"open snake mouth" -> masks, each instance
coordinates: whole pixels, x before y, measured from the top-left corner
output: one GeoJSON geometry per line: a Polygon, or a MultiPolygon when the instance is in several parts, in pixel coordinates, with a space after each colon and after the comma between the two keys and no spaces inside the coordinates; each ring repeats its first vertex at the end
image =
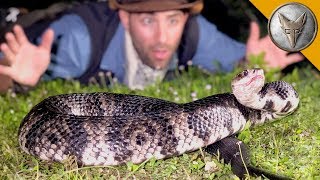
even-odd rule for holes
{"type": "Polygon", "coordinates": [[[247,83],[241,84],[246,86],[250,85],[250,84],[258,79],[263,79],[263,76],[261,75],[255,75],[254,77],[250,79],[247,83]]]}
{"type": "Polygon", "coordinates": [[[245,78],[250,80],[247,81],[247,82],[237,84],[236,86],[246,86],[244,87],[248,86],[253,82],[259,79],[263,79],[264,78],[263,75],[254,75],[252,78],[248,79],[250,78],[248,77],[245,78]]]}

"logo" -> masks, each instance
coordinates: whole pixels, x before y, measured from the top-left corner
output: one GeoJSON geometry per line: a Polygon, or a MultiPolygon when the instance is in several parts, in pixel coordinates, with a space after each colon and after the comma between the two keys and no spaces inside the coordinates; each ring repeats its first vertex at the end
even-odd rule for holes
{"type": "Polygon", "coordinates": [[[268,25],[268,29],[269,35],[271,39],[275,45],[282,49],[290,52],[294,52],[302,50],[308,47],[312,43],[316,36],[317,32],[317,22],[315,16],[311,10],[303,4],[297,3],[287,3],[277,8],[272,14],[269,20],[268,25]]]}

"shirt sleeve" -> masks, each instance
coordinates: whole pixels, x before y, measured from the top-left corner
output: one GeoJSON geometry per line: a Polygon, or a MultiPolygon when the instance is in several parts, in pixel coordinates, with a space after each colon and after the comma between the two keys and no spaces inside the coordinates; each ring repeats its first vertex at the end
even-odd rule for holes
{"type": "Polygon", "coordinates": [[[194,66],[199,66],[211,72],[220,71],[231,71],[234,67],[245,55],[246,49],[245,44],[236,41],[221,32],[217,30],[217,27],[213,24],[207,21],[202,15],[197,17],[197,21],[199,25],[199,38],[197,50],[195,55],[192,61],[194,66]]]}
{"type": "MultiPolygon", "coordinates": [[[[44,79],[48,80],[56,78],[74,78],[78,77],[84,73],[87,68],[89,64],[90,58],[90,38],[88,30],[85,24],[82,19],[78,16],[74,14],[70,14],[62,17],[58,20],[54,22],[50,25],[54,32],[54,40],[51,53],[51,62],[45,75],[44,74],[44,79]]],[[[40,37],[38,41],[41,41],[40,37]]]]}

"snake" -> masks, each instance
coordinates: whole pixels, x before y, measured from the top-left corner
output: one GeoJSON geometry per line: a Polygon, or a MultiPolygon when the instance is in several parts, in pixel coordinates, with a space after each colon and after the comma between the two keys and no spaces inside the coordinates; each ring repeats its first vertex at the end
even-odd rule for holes
{"type": "Polygon", "coordinates": [[[264,169],[259,168],[253,165],[250,161],[250,156],[248,146],[243,142],[236,138],[236,135],[231,135],[204,148],[207,153],[214,155],[224,162],[226,164],[230,164],[232,172],[241,179],[248,179],[249,174],[250,176],[263,177],[272,180],[293,180],[293,179],[284,175],[274,173],[264,169]]]}
{"type": "Polygon", "coordinates": [[[107,92],[81,93],[74,93],[49,96],[34,106],[22,120],[18,131],[19,145],[23,151],[45,161],[63,162],[71,156],[75,157],[78,164],[86,166],[111,165],[119,165],[131,162],[135,164],[145,162],[151,158],[162,159],[197,150],[211,145],[218,141],[242,131],[248,125],[254,126],[275,120],[293,113],[298,108],[299,102],[299,95],[291,84],[281,80],[265,83],[264,69],[255,68],[244,70],[236,75],[231,81],[231,92],[216,94],[186,103],[177,103],[162,99],[138,95],[107,92]]]}

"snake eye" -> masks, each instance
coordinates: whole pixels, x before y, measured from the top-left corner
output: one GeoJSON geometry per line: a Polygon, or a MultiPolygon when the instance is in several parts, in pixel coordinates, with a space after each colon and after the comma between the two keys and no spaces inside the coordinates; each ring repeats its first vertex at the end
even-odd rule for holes
{"type": "Polygon", "coordinates": [[[247,76],[248,75],[248,71],[246,69],[243,73],[244,76],[247,76]]]}
{"type": "Polygon", "coordinates": [[[253,73],[257,72],[262,69],[259,68],[254,68],[253,71],[253,73]]]}

